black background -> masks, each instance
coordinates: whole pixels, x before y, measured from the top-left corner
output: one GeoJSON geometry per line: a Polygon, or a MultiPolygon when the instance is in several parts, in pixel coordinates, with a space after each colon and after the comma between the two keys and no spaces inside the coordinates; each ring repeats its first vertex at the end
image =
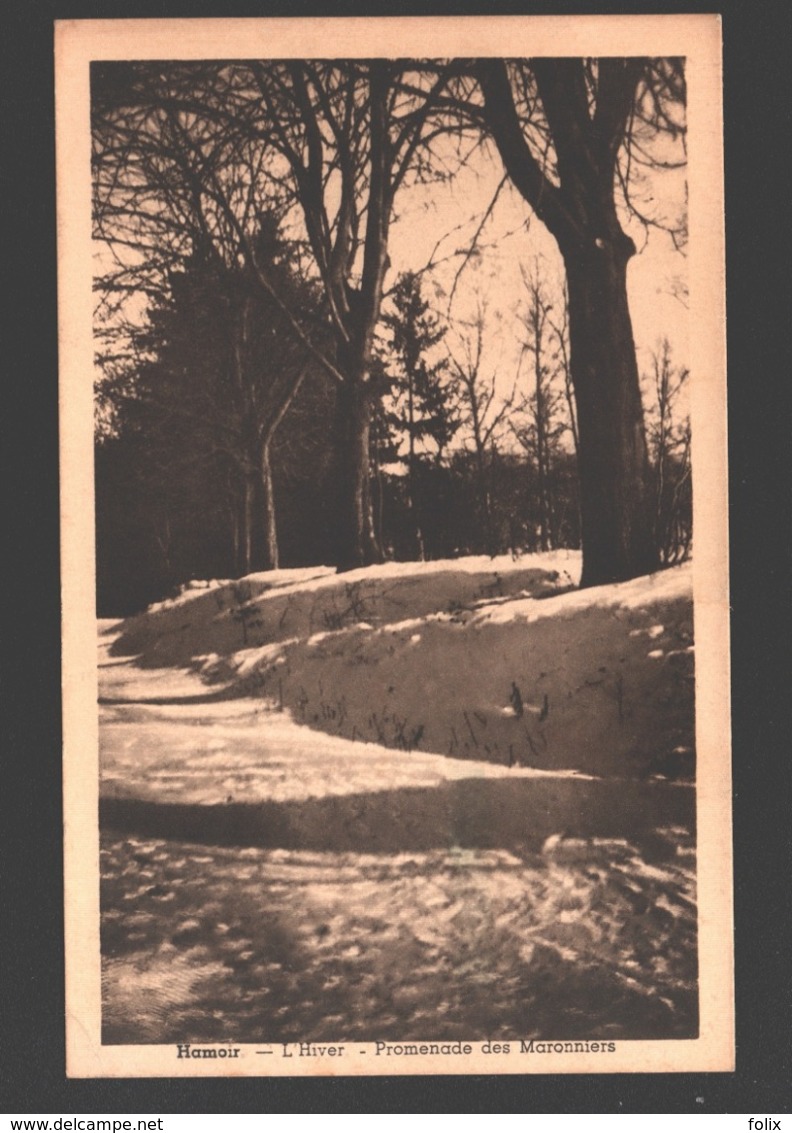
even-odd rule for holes
{"type": "Polygon", "coordinates": [[[489,1113],[786,1113],[792,1079],[792,951],[789,929],[792,830],[789,645],[785,630],[790,604],[790,431],[788,390],[792,379],[789,214],[792,203],[788,173],[792,111],[789,46],[792,41],[791,9],[769,1],[722,3],[725,83],[728,319],[737,984],[737,1071],[729,1074],[202,1080],[65,1080],[64,1062],[57,437],[56,235],[54,170],[53,21],[59,19],[231,16],[553,14],[713,11],[713,5],[657,3],[652,5],[491,3],[304,0],[218,3],[214,0],[4,0],[0,16],[2,285],[2,448],[4,605],[2,719],[4,835],[0,1012],[2,1039],[0,1108],[7,1113],[489,1113]]]}

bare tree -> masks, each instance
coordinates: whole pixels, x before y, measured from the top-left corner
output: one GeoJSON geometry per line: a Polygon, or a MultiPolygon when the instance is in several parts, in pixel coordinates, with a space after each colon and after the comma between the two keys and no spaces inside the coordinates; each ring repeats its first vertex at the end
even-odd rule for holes
{"type": "Polygon", "coordinates": [[[430,111],[449,79],[449,69],[427,79],[420,75],[410,90],[403,85],[404,64],[377,61],[250,63],[239,81],[234,118],[240,130],[263,140],[281,157],[282,184],[301,214],[314,273],[321,285],[324,308],[333,339],[332,357],[325,353],[325,367],[337,382],[335,435],[337,451],[337,565],[343,570],[381,559],[373,517],[370,481],[370,442],[372,403],[379,393],[372,379],[375,331],[380,315],[385,274],[389,266],[388,244],[396,194],[408,178],[433,176],[430,159],[433,134],[430,111]]]}
{"type": "Polygon", "coordinates": [[[507,397],[500,396],[497,387],[497,372],[493,372],[487,379],[482,371],[485,323],[485,312],[481,308],[468,333],[462,334],[457,354],[449,352],[449,363],[456,376],[462,426],[467,428],[475,462],[477,493],[484,535],[484,548],[489,555],[497,553],[497,543],[493,520],[492,479],[492,464],[504,432],[506,419],[514,404],[516,389],[516,381],[507,397]]]}
{"type": "Polygon", "coordinates": [[[516,187],[557,241],[566,269],[569,304],[570,365],[576,400],[585,586],[633,577],[654,570],[659,562],[652,530],[652,491],[637,363],[627,296],[627,266],[637,247],[623,228],[619,209],[631,208],[646,226],[667,228],[679,243],[684,239],[683,223],[654,214],[636,194],[637,173],[659,161],[651,147],[659,134],[679,145],[684,141],[684,77],[682,60],[609,59],[546,59],[514,61],[483,59],[474,66],[484,100],[472,109],[484,122],[516,187]]]}
{"type": "Polygon", "coordinates": [[[563,411],[567,408],[564,381],[566,374],[558,334],[552,322],[554,306],[541,279],[539,263],[535,263],[531,272],[522,271],[527,301],[525,314],[526,338],[523,349],[528,359],[531,388],[520,404],[521,413],[511,424],[512,432],[530,458],[536,473],[540,549],[545,551],[556,545],[555,510],[551,485],[552,466],[563,437],[572,428],[563,411]]]}
{"type": "Polygon", "coordinates": [[[689,415],[679,406],[689,375],[688,369],[674,366],[669,341],[665,337],[653,353],[651,378],[646,383],[649,390],[648,433],[654,492],[653,529],[658,553],[663,565],[672,565],[688,556],[692,542],[690,483],[691,470],[690,457],[691,436],[689,415]]]}

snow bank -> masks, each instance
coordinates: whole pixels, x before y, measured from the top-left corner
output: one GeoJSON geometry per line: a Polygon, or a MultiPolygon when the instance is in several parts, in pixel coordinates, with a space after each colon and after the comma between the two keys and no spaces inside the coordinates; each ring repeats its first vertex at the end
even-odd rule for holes
{"type": "Polygon", "coordinates": [[[482,557],[424,563],[389,563],[339,575],[327,567],[261,573],[202,589],[191,586],[176,598],[154,605],[142,614],[127,619],[113,649],[114,654],[138,655],[139,663],[149,666],[184,665],[210,653],[225,656],[244,648],[343,629],[361,623],[376,627],[445,610],[452,611],[483,601],[509,596],[546,594],[571,586],[579,576],[579,555],[558,551],[515,562],[508,556],[493,559],[482,557]]]}
{"type": "Polygon", "coordinates": [[[579,557],[564,552],[513,560],[470,559],[428,564],[392,564],[339,576],[324,570],[255,576],[206,591],[193,590],[126,623],[113,650],[137,653],[143,666],[191,666],[238,695],[258,694],[305,726],[328,734],[410,752],[426,752],[502,765],[626,777],[653,775],[690,778],[693,770],[694,700],[691,570],[689,564],[649,577],[581,592],[569,589],[579,570],[579,557]]]}

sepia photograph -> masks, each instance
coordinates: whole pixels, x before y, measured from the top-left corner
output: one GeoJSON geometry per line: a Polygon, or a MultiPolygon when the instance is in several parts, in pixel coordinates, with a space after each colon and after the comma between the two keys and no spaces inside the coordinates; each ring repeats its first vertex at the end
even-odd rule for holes
{"type": "Polygon", "coordinates": [[[732,1069],[733,1031],[722,147],[718,17],[634,17],[61,21],[56,34],[64,671],[67,1048],[70,1076],[598,1073],[732,1069]]]}

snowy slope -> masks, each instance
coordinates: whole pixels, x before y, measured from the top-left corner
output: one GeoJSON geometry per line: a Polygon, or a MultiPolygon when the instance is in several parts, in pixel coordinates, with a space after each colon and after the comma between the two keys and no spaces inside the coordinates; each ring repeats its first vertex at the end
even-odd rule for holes
{"type": "Polygon", "coordinates": [[[133,654],[139,667],[196,670],[223,695],[259,696],[299,724],[335,736],[414,753],[426,752],[512,767],[567,770],[622,777],[662,774],[688,778],[692,772],[694,713],[691,570],[689,564],[644,579],[582,591],[570,589],[579,572],[579,557],[567,551],[512,560],[479,558],[424,564],[389,564],[339,576],[325,569],[257,575],[193,590],[123,623],[112,651],[118,656],[133,654]]]}
{"type": "Polygon", "coordinates": [[[695,793],[689,782],[665,782],[662,775],[689,779],[692,768],[693,703],[690,572],[687,566],[626,584],[585,591],[570,589],[580,567],[575,555],[546,555],[528,559],[391,565],[340,576],[324,568],[196,586],[132,619],[100,623],[101,880],[104,1041],[136,1043],[475,1038],[688,1038],[697,1032],[695,793]]]}

